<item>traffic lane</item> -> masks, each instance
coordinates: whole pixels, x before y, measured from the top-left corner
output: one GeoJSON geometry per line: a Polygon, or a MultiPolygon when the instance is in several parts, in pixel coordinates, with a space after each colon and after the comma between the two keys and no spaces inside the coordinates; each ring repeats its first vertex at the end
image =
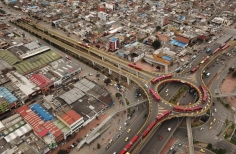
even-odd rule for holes
{"type": "Polygon", "coordinates": [[[235,154],[236,150],[235,144],[234,146],[233,144],[228,142],[224,140],[219,140],[215,146],[218,148],[222,148],[227,150],[227,154],[235,154]]]}
{"type": "Polygon", "coordinates": [[[186,96],[181,98],[179,101],[180,105],[189,105],[190,103],[193,104],[195,103],[195,98],[196,96],[187,92],[186,93],[185,92],[186,96]]]}
{"type": "Polygon", "coordinates": [[[164,90],[163,91],[161,95],[160,96],[166,100],[169,101],[178,90],[181,86],[181,83],[175,82],[171,83],[170,82],[170,86],[164,90]]]}
{"type": "Polygon", "coordinates": [[[162,149],[163,148],[165,143],[168,141],[175,129],[173,128],[177,127],[179,120],[176,118],[172,119],[171,119],[167,121],[166,121],[160,125],[160,126],[154,133],[148,142],[145,146],[140,152],[142,154],[153,154],[153,149],[157,152],[155,153],[160,153],[162,149]],[[162,140],[161,141],[158,139],[159,135],[162,136],[162,140]],[[167,130],[170,126],[172,128],[170,132],[167,130]],[[149,152],[148,150],[149,148],[149,152]]]}
{"type": "MultiPolygon", "coordinates": [[[[126,145],[130,140],[132,137],[136,135],[136,134],[143,125],[146,119],[145,117],[144,119],[144,116],[146,113],[148,109],[147,107],[137,118],[132,124],[127,126],[128,130],[129,128],[131,129],[130,133],[127,133],[127,130],[124,131],[123,129],[122,133],[118,130],[119,131],[115,134],[116,135],[112,137],[116,138],[118,135],[118,133],[120,133],[120,137],[115,141],[113,143],[110,148],[105,151],[106,154],[111,154],[115,152],[119,153],[126,145]],[[125,141],[126,137],[129,137],[129,140],[127,142],[125,141]]],[[[102,154],[105,152],[100,153],[102,154]]],[[[117,129],[119,129],[118,127],[117,129]]],[[[123,128],[124,130],[124,127],[123,128]]]]}

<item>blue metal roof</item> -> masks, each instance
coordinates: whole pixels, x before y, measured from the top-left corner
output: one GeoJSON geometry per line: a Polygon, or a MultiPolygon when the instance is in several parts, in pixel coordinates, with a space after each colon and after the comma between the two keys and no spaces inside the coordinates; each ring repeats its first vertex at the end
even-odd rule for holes
{"type": "Polygon", "coordinates": [[[1,96],[9,102],[7,103],[11,103],[10,104],[17,101],[18,100],[8,89],[4,87],[0,87],[0,96],[1,96]]]}
{"type": "Polygon", "coordinates": [[[32,109],[35,113],[36,114],[43,120],[46,121],[50,121],[54,119],[55,118],[40,105],[36,103],[31,106],[31,111],[32,109]]]}
{"type": "Polygon", "coordinates": [[[173,39],[173,40],[170,41],[171,44],[178,46],[183,48],[187,46],[187,44],[173,39]]]}
{"type": "Polygon", "coordinates": [[[114,37],[113,39],[112,37],[110,41],[113,42],[115,42],[119,39],[114,37]]]}

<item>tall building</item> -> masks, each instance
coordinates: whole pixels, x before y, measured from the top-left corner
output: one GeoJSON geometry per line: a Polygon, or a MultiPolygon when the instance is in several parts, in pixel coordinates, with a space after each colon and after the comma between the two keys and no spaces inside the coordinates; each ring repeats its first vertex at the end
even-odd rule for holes
{"type": "Polygon", "coordinates": [[[169,19],[167,14],[164,14],[163,18],[162,16],[161,19],[161,26],[164,26],[168,24],[169,19]]]}
{"type": "Polygon", "coordinates": [[[114,51],[118,49],[119,49],[120,45],[119,39],[117,38],[111,38],[109,42],[109,49],[110,51],[114,51]]]}

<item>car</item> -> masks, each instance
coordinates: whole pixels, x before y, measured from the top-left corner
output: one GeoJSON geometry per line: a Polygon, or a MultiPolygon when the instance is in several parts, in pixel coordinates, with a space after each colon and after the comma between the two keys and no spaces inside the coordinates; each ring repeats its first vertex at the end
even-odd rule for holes
{"type": "Polygon", "coordinates": [[[212,122],[209,124],[212,125],[214,123],[212,122]]]}
{"type": "Polygon", "coordinates": [[[166,94],[169,90],[170,89],[166,89],[166,94]]]}
{"type": "Polygon", "coordinates": [[[73,144],[76,148],[77,145],[78,144],[74,142],[73,144]]]}
{"type": "Polygon", "coordinates": [[[200,131],[204,129],[202,126],[199,130],[200,130],[200,131]]]}
{"type": "Polygon", "coordinates": [[[181,147],[182,145],[182,143],[179,143],[178,146],[181,147]]]}
{"type": "Polygon", "coordinates": [[[172,150],[174,149],[174,146],[173,146],[169,149],[172,150]]]}
{"type": "Polygon", "coordinates": [[[170,127],[166,130],[171,131],[171,127],[170,127]]]}
{"type": "Polygon", "coordinates": [[[129,139],[129,137],[126,137],[125,141],[127,142],[129,139]]]}
{"type": "Polygon", "coordinates": [[[168,93],[165,95],[168,96],[168,93]]]}
{"type": "Polygon", "coordinates": [[[176,153],[176,150],[175,150],[171,153],[174,154],[176,153]]]}
{"type": "Polygon", "coordinates": [[[122,127],[120,125],[119,130],[122,130],[122,127]]]}
{"type": "Polygon", "coordinates": [[[186,93],[182,96],[185,97],[186,97],[186,93]]]}
{"type": "Polygon", "coordinates": [[[212,128],[212,126],[210,126],[209,129],[210,131],[212,128]]]}
{"type": "Polygon", "coordinates": [[[216,118],[214,118],[213,121],[214,123],[216,120],[216,118]]]}
{"type": "Polygon", "coordinates": [[[130,133],[131,129],[129,129],[128,128],[127,133],[130,133]]]}
{"type": "Polygon", "coordinates": [[[217,109],[215,107],[214,111],[217,112],[217,109]]]}
{"type": "Polygon", "coordinates": [[[160,142],[163,138],[162,136],[159,136],[158,140],[159,139],[160,142]]]}
{"type": "Polygon", "coordinates": [[[92,72],[91,74],[90,72],[89,76],[93,76],[92,72]]]}
{"type": "Polygon", "coordinates": [[[79,142],[83,139],[79,138],[75,141],[79,142]]]}
{"type": "Polygon", "coordinates": [[[205,153],[205,150],[203,149],[198,150],[203,153],[205,153]]]}
{"type": "Polygon", "coordinates": [[[111,138],[109,141],[109,144],[111,144],[113,140],[111,138]]]}

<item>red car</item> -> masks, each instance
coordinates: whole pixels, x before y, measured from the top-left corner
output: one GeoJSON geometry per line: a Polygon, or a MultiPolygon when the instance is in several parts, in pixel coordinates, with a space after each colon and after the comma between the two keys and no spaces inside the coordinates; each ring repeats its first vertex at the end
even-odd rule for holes
{"type": "Polygon", "coordinates": [[[160,136],[158,138],[160,142],[163,138],[164,137],[160,136]]]}
{"type": "Polygon", "coordinates": [[[182,96],[185,97],[186,97],[186,93],[182,96]]]}

